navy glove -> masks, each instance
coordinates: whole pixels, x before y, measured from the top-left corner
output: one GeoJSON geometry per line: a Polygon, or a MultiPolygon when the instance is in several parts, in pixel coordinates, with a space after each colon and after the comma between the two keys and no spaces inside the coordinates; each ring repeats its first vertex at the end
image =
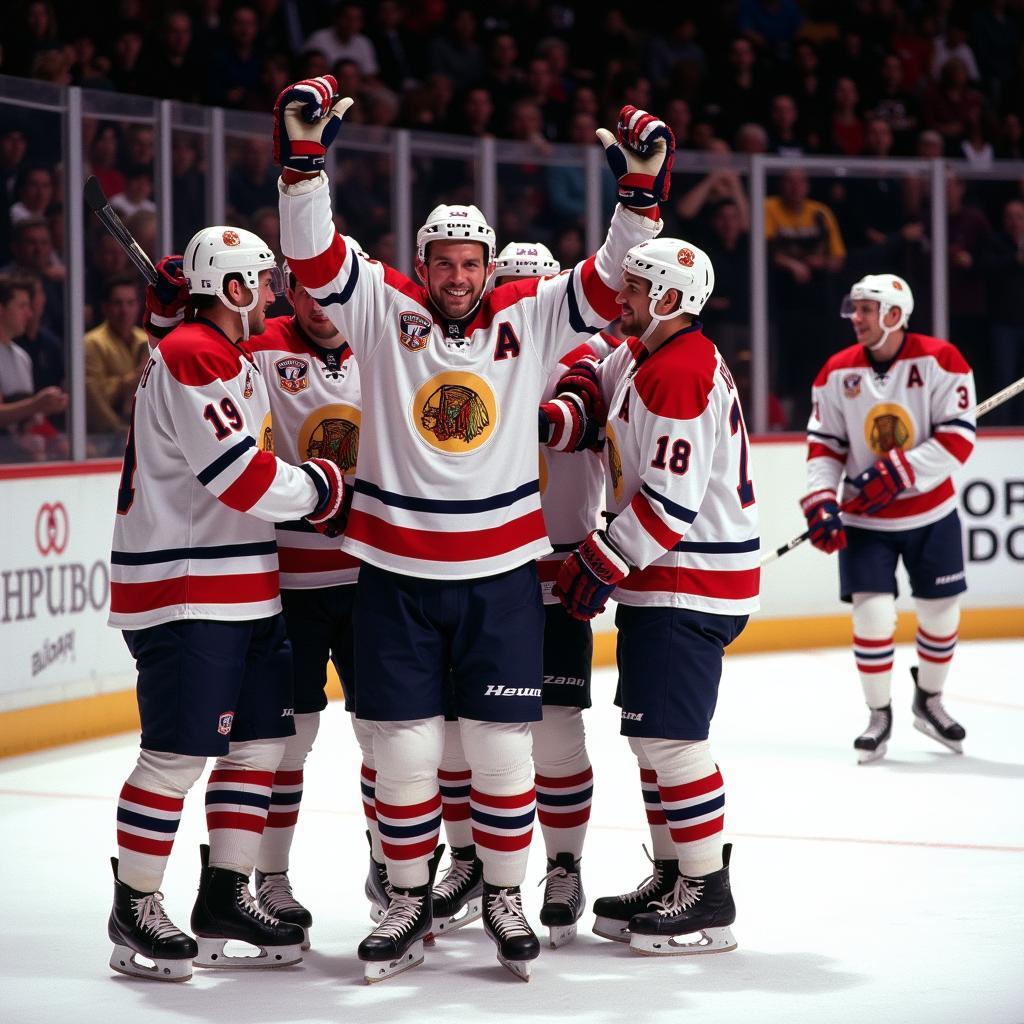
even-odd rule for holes
{"type": "Polygon", "coordinates": [[[807,494],[799,503],[805,516],[812,545],[828,554],[843,549],[848,545],[844,526],[840,517],[840,511],[835,492],[831,490],[819,490],[807,494]]]}
{"type": "Polygon", "coordinates": [[[347,509],[345,501],[346,490],[343,475],[339,467],[332,461],[320,458],[315,458],[302,463],[299,468],[306,472],[316,487],[318,501],[313,510],[304,517],[309,522],[320,532],[330,537],[336,537],[343,532],[347,509]]]}
{"type": "Polygon", "coordinates": [[[615,548],[603,530],[594,530],[560,566],[552,592],[561,602],[570,616],[583,621],[590,620],[602,611],[615,588],[630,572],[630,567],[624,556],[615,548]]]}
{"type": "Polygon", "coordinates": [[[893,448],[883,457],[879,459],[867,470],[857,476],[850,482],[860,491],[855,497],[844,503],[843,511],[858,515],[874,515],[886,507],[903,491],[915,484],[916,475],[901,448],[893,448]]]}
{"type": "Polygon", "coordinates": [[[354,101],[350,98],[340,99],[337,95],[338,83],[332,75],[294,82],[279,94],[274,107],[274,160],[286,169],[299,176],[316,174],[324,168],[326,150],[336,137],[344,114],[354,101]]]}

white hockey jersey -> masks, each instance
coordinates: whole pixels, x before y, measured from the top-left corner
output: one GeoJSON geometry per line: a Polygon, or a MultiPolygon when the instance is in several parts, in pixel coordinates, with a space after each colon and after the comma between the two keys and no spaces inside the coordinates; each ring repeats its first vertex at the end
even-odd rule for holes
{"type": "MultiPolygon", "coordinates": [[[[265,331],[247,343],[268,387],[274,430],[274,453],[293,465],[314,457],[332,459],[344,473],[347,487],[353,483],[359,444],[361,412],[358,369],[347,342],[337,349],[326,349],[316,345],[304,333],[293,315],[268,320],[265,331]]],[[[340,540],[322,535],[303,519],[276,525],[281,589],[310,589],[355,583],[358,573],[358,560],[340,548],[340,540]]]]}
{"type": "Polygon", "coordinates": [[[635,568],[615,591],[614,600],[627,605],[681,607],[709,613],[743,615],[758,610],[760,578],[758,520],[748,440],[737,388],[723,359],[697,323],[681,331],[651,354],[633,337],[599,364],[603,391],[608,402],[606,507],[615,517],[606,530],[612,542],[635,568]]]}
{"type": "MultiPolygon", "coordinates": [[[[831,356],[818,375],[812,389],[812,411],[808,425],[808,492],[824,489],[838,491],[841,477],[854,478],[895,446],[903,450],[915,473],[915,485],[874,516],[842,514],[845,524],[884,531],[913,529],[938,521],[956,507],[956,495],[950,473],[965,463],[974,447],[976,398],[972,371],[960,352],[950,342],[910,332],[884,374],[878,374],[865,348],[857,343],[831,356]]],[[[840,493],[840,503],[856,495],[857,489],[846,484],[840,493]]]]}
{"type": "MultiPolygon", "coordinates": [[[[588,451],[578,453],[560,452],[541,444],[540,484],[542,508],[546,529],[553,548],[552,552],[538,560],[538,569],[544,604],[557,604],[559,599],[550,593],[558,571],[565,559],[591,531],[600,525],[599,513],[603,507],[605,482],[603,453],[588,451]]],[[[550,376],[542,399],[546,401],[555,396],[559,379],[573,362],[588,355],[602,359],[621,344],[621,340],[605,332],[600,333],[563,356],[550,376]]]]}
{"type": "Polygon", "coordinates": [[[309,475],[272,455],[272,422],[266,385],[256,364],[209,322],[199,321],[176,327],[153,352],[137,390],[118,494],[111,559],[110,625],[121,629],[138,629],[178,619],[248,620],[269,616],[280,610],[278,559],[272,523],[307,515],[317,504],[317,492],[309,475]]]}
{"type": "Polygon", "coordinates": [[[657,234],[662,224],[620,207],[613,217],[607,239],[597,254],[555,278],[530,278],[489,291],[468,322],[441,320],[424,288],[393,269],[355,253],[333,227],[327,178],[281,187],[281,239],[291,269],[352,345],[359,367],[363,398],[359,471],[342,547],[357,558],[394,572],[430,578],[466,579],[499,574],[550,551],[540,504],[537,446],[537,407],[551,369],[578,334],[595,331],[619,314],[614,300],[624,254],[632,246],[657,234]]]}

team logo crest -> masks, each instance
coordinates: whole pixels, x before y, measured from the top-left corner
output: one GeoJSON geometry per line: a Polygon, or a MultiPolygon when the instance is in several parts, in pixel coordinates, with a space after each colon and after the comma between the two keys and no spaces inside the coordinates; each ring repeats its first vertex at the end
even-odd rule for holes
{"type": "Polygon", "coordinates": [[[279,377],[280,387],[291,394],[297,394],[304,390],[308,387],[308,363],[304,360],[294,357],[289,357],[278,360],[274,365],[279,377]]]}
{"type": "Polygon", "coordinates": [[[400,342],[407,350],[414,352],[422,351],[427,346],[432,325],[431,320],[424,315],[411,311],[404,311],[399,314],[400,342]]]}
{"type": "Polygon", "coordinates": [[[224,244],[231,247],[235,247],[240,245],[240,236],[235,230],[225,230],[222,235],[222,240],[224,244]]]}
{"type": "Polygon", "coordinates": [[[891,286],[894,290],[901,291],[903,290],[903,283],[895,279],[891,281],[891,286]]]}
{"type": "Polygon", "coordinates": [[[244,399],[250,399],[254,392],[252,381],[251,369],[247,369],[244,385],[243,396],[244,399]]]}
{"type": "Polygon", "coordinates": [[[689,268],[694,266],[695,260],[695,255],[692,249],[684,247],[677,252],[677,260],[680,265],[689,268]]]}
{"type": "Polygon", "coordinates": [[[861,374],[857,373],[851,373],[844,376],[842,380],[843,393],[846,398],[851,399],[858,397],[861,391],[861,374]]]}
{"type": "Polygon", "coordinates": [[[883,403],[871,408],[865,419],[865,440],[870,449],[877,455],[881,456],[895,448],[907,450],[915,446],[915,435],[912,418],[907,410],[895,403],[883,403]]]}
{"type": "Polygon", "coordinates": [[[449,454],[468,454],[485,444],[491,438],[497,419],[497,404],[491,387],[484,379],[474,374],[458,372],[446,372],[431,378],[421,386],[414,397],[411,414],[418,433],[431,447],[449,454]]]}
{"type": "Polygon", "coordinates": [[[226,736],[230,735],[233,723],[234,713],[233,711],[221,713],[218,719],[217,732],[222,735],[226,736]]]}
{"type": "Polygon", "coordinates": [[[359,410],[349,405],[335,404],[322,407],[307,418],[299,433],[299,453],[304,459],[323,458],[334,462],[345,475],[354,473],[357,461],[361,416],[359,410]]]}

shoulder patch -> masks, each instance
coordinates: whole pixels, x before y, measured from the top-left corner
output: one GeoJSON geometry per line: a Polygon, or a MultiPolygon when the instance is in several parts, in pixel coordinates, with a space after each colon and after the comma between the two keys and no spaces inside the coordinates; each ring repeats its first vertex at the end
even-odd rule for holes
{"type": "Polygon", "coordinates": [[[182,324],[173,330],[159,345],[157,350],[174,379],[185,386],[202,387],[218,379],[228,381],[238,376],[241,368],[241,354],[222,335],[201,324],[182,324]]]}
{"type": "Polygon", "coordinates": [[[700,333],[693,333],[680,342],[676,342],[657,352],[641,365],[634,379],[637,394],[651,414],[679,420],[693,419],[701,415],[707,407],[710,395],[714,387],[717,361],[715,346],[700,333]]]}

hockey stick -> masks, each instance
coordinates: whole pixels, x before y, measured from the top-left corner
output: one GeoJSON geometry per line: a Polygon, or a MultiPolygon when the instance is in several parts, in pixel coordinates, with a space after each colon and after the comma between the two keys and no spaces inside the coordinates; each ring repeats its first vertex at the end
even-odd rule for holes
{"type": "MultiPolygon", "coordinates": [[[[1024,391],[1024,376],[975,406],[973,412],[976,418],[980,418],[1024,391]]],[[[810,535],[810,531],[805,531],[763,557],[760,563],[762,567],[768,565],[806,541],[810,535]]]]}
{"type": "Polygon", "coordinates": [[[111,207],[102,187],[95,176],[90,176],[86,181],[84,187],[84,197],[87,204],[107,230],[122,247],[135,267],[149,284],[154,284],[159,276],[151,260],[126,227],[117,212],[111,207]]]}

